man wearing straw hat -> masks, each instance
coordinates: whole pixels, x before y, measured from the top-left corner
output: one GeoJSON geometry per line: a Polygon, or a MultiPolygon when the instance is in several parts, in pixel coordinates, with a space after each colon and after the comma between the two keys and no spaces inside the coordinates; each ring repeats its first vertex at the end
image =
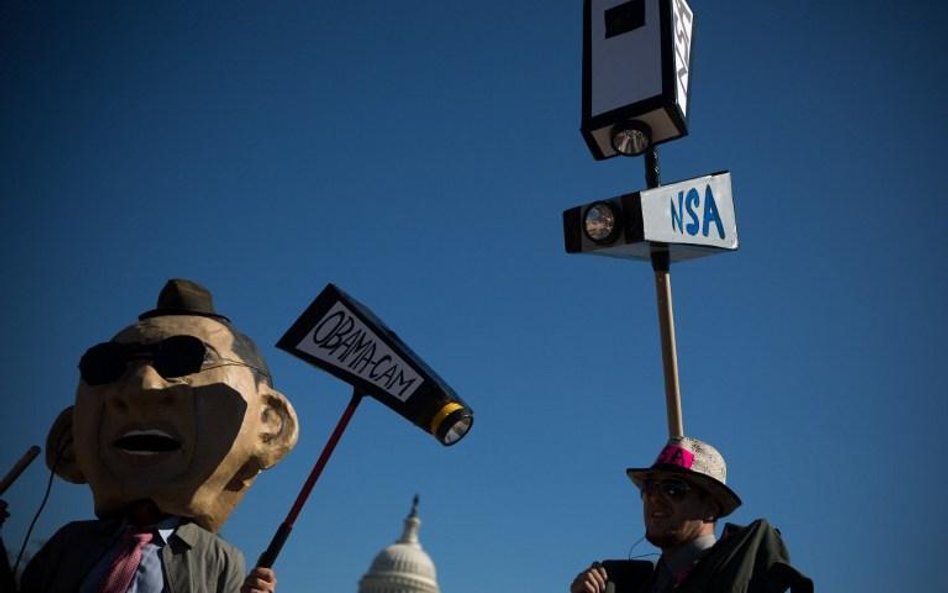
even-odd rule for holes
{"type": "Polygon", "coordinates": [[[728,525],[721,540],[715,537],[716,520],[727,516],[742,504],[738,495],[726,485],[726,466],[723,456],[709,444],[691,437],[675,437],[669,440],[650,467],[626,469],[627,474],[640,492],[643,504],[643,517],[647,540],[662,551],[656,566],[646,561],[613,561],[595,562],[575,578],[570,585],[570,593],[655,593],[784,591],[789,586],[794,591],[812,591],[812,582],[789,565],[789,555],[781,540],[778,532],[761,519],[744,528],[728,525]]]}

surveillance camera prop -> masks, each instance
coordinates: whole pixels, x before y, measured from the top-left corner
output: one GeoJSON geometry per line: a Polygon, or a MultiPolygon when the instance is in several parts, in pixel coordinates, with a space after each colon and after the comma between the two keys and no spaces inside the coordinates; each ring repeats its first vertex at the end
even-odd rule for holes
{"type": "Polygon", "coordinates": [[[433,436],[444,445],[453,445],[466,435],[473,423],[473,412],[455,392],[391,330],[365,306],[332,284],[328,284],[313,302],[277,343],[278,347],[348,382],[358,391],[379,401],[433,436]]]}
{"type": "Polygon", "coordinates": [[[595,159],[602,160],[619,155],[636,156],[651,146],[687,135],[688,100],[694,15],[686,0],[584,0],[582,135],[595,159]]]}
{"type": "Polygon", "coordinates": [[[729,172],[721,172],[570,208],[563,213],[565,248],[568,253],[584,253],[622,258],[649,260],[654,246],[658,245],[667,246],[671,262],[738,249],[738,239],[729,172]]]}

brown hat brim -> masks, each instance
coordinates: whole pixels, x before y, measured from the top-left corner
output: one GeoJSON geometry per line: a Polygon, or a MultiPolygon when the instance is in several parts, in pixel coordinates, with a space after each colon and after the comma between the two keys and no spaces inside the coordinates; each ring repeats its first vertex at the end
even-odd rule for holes
{"type": "Polygon", "coordinates": [[[173,315],[184,315],[208,317],[229,324],[230,320],[228,317],[215,313],[183,309],[165,308],[159,308],[147,311],[139,315],[137,319],[142,320],[155,317],[173,315]]]}

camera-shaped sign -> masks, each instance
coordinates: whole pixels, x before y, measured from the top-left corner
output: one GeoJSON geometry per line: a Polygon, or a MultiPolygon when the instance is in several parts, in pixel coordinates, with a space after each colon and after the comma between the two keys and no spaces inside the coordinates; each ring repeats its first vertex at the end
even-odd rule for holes
{"type": "Polygon", "coordinates": [[[466,434],[473,422],[473,413],[469,406],[391,330],[365,306],[332,284],[328,284],[312,303],[277,342],[278,347],[346,381],[362,394],[373,397],[435,437],[445,445],[453,444],[466,434]]]}
{"type": "Polygon", "coordinates": [[[649,260],[653,244],[667,245],[671,262],[738,249],[738,238],[729,172],[725,171],[709,175],[599,201],[565,210],[563,214],[565,248],[568,253],[585,253],[615,257],[649,260]]]}
{"type": "Polygon", "coordinates": [[[687,135],[688,99],[694,15],[686,0],[585,0],[584,11],[582,134],[595,159],[601,160],[621,154],[614,145],[617,129],[631,124],[646,131],[654,145],[687,135]]]}

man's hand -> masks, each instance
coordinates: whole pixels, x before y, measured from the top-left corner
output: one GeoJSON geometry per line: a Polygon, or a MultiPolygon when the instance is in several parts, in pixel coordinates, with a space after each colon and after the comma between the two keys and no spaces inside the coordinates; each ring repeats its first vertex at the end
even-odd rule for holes
{"type": "Polygon", "coordinates": [[[570,586],[570,593],[604,593],[606,589],[606,582],[608,578],[606,571],[599,562],[594,562],[589,568],[576,576],[570,586]]]}
{"type": "Polygon", "coordinates": [[[241,593],[274,593],[276,585],[276,578],[275,573],[271,568],[255,567],[247,576],[240,590],[241,593]]]}

